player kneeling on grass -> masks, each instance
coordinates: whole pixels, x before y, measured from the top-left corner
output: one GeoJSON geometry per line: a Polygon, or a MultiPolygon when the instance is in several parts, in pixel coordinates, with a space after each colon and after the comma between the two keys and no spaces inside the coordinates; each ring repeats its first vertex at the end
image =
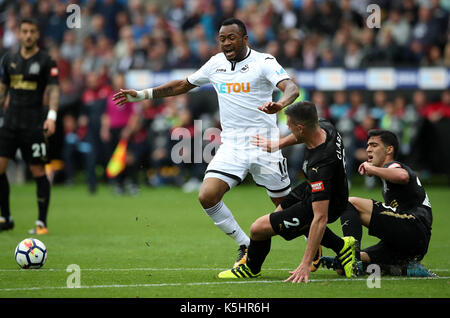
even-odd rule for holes
{"type": "MultiPolygon", "coordinates": [[[[385,203],[373,200],[355,197],[350,197],[349,201],[356,209],[359,214],[362,224],[368,228],[370,235],[380,238],[380,243],[360,251],[361,262],[359,266],[362,272],[369,263],[379,264],[384,274],[428,277],[429,276],[436,276],[423,267],[419,262],[426,255],[431,235],[432,219],[432,209],[427,195],[417,175],[406,165],[395,160],[399,147],[398,140],[395,134],[386,130],[370,130],[366,149],[368,160],[360,165],[358,171],[361,175],[378,176],[383,181],[383,189],[382,193],[385,203]]],[[[336,269],[340,267],[337,261],[329,257],[322,257],[322,264],[330,268],[336,269]]]]}
{"type": "Polygon", "coordinates": [[[313,260],[321,244],[335,251],[347,277],[352,277],[355,264],[355,239],[351,236],[341,238],[337,236],[327,227],[327,223],[331,223],[337,220],[346,208],[348,201],[348,187],[344,164],[344,147],[340,135],[332,124],[323,120],[318,120],[317,110],[314,104],[310,102],[298,102],[288,107],[285,112],[288,126],[293,134],[276,141],[268,140],[258,136],[254,139],[254,144],[268,151],[297,143],[306,143],[303,171],[307,180],[294,189],[282,202],[273,213],[261,217],[254,222],[250,231],[250,244],[248,248],[247,262],[232,269],[219,273],[218,278],[248,278],[259,277],[262,265],[270,250],[272,236],[279,235],[288,241],[302,235],[308,236],[306,249],[301,263],[286,280],[293,282],[307,282],[311,271],[313,260]],[[273,148],[273,142],[278,144],[273,148]]]}

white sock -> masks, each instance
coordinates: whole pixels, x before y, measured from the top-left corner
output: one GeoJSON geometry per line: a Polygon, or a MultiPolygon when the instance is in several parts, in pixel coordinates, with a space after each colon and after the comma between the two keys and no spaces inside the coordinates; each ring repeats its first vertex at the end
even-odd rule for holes
{"type": "Polygon", "coordinates": [[[248,237],[235,220],[231,212],[224,203],[225,202],[221,201],[214,206],[210,208],[204,209],[208,216],[213,220],[214,224],[226,234],[235,240],[239,246],[244,245],[249,246],[250,241],[249,237],[248,237]]]}

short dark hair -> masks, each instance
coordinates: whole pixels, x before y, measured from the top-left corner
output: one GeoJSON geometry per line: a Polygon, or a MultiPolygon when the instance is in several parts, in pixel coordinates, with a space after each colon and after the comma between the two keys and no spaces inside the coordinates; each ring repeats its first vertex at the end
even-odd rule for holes
{"type": "Polygon", "coordinates": [[[236,24],[238,27],[243,36],[246,35],[247,35],[247,30],[245,24],[240,20],[236,18],[228,18],[222,22],[221,26],[226,26],[236,24]]]}
{"type": "Polygon", "coordinates": [[[315,127],[318,123],[318,117],[317,110],[315,104],[309,101],[301,101],[293,104],[287,107],[285,111],[285,114],[290,117],[296,122],[304,125],[307,127],[311,128],[315,127]]]}
{"type": "Polygon", "coordinates": [[[394,159],[396,159],[398,154],[399,146],[398,138],[397,138],[396,134],[388,130],[380,129],[373,129],[368,131],[368,139],[372,137],[376,137],[379,136],[384,146],[393,146],[394,150],[394,159]]]}
{"type": "Polygon", "coordinates": [[[38,29],[39,25],[36,19],[30,18],[22,18],[20,21],[19,27],[20,26],[25,23],[35,25],[38,29]]]}

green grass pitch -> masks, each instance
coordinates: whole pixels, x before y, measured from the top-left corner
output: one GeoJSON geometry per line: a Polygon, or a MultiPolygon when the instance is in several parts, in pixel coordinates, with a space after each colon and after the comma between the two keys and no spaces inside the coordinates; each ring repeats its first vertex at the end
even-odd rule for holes
{"type": "MultiPolygon", "coordinates": [[[[271,251],[263,267],[263,278],[253,280],[223,281],[215,277],[222,270],[230,268],[237,254],[237,247],[233,241],[218,230],[202,210],[195,193],[187,194],[176,188],[169,187],[154,189],[144,187],[138,197],[116,197],[108,187],[101,187],[97,195],[90,195],[82,184],[73,187],[53,186],[51,204],[48,222],[50,235],[36,237],[46,244],[49,258],[43,268],[36,270],[20,270],[13,257],[15,246],[23,239],[29,237],[26,231],[33,226],[37,213],[34,182],[24,185],[11,187],[11,209],[16,225],[14,230],[0,233],[0,298],[111,298],[289,298],[409,298],[413,297],[450,298],[450,255],[449,251],[450,233],[450,215],[448,208],[450,191],[448,187],[426,186],[434,212],[433,234],[428,254],[422,263],[440,276],[434,279],[416,279],[400,277],[381,277],[380,288],[368,288],[366,277],[347,279],[338,276],[333,272],[322,268],[310,275],[310,284],[295,284],[282,282],[289,276],[288,272],[298,266],[305,248],[305,240],[301,238],[288,242],[279,237],[273,238],[271,251]],[[80,277],[81,288],[67,288],[67,281],[72,273],[65,271],[70,264],[76,264],[81,268],[80,277]]],[[[259,216],[271,212],[274,208],[263,189],[255,186],[244,184],[226,194],[224,200],[242,227],[248,231],[252,222],[259,216]]],[[[381,199],[380,188],[370,191],[355,186],[351,190],[351,195],[381,199]]],[[[362,248],[376,243],[378,239],[368,236],[365,230],[362,242],[362,248]]],[[[338,221],[330,227],[342,236],[338,221]]],[[[325,249],[324,254],[333,255],[330,250],[325,249]]]]}

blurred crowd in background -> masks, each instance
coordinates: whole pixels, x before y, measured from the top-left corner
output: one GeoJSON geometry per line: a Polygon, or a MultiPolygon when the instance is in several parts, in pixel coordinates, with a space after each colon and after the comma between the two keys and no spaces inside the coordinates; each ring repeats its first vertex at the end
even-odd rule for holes
{"type": "MultiPolygon", "coordinates": [[[[192,132],[191,136],[203,133],[195,130],[194,119],[201,119],[204,127],[219,127],[215,94],[210,91],[128,105],[119,109],[112,102],[112,93],[125,86],[125,73],[131,70],[163,71],[177,69],[197,69],[218,51],[216,36],[222,20],[235,16],[246,23],[251,48],[274,55],[284,68],[313,69],[320,67],[338,67],[353,69],[382,66],[397,67],[450,66],[449,0],[165,0],[130,0],[96,0],[74,1],[42,0],[0,0],[0,56],[9,51],[18,49],[18,27],[21,18],[33,18],[38,21],[41,34],[40,47],[46,49],[58,63],[61,95],[57,134],[50,139],[52,164],[48,169],[54,183],[74,184],[81,170],[91,193],[95,193],[99,182],[106,181],[104,169],[118,141],[123,138],[130,142],[127,170],[114,182],[117,194],[138,192],[138,185],[158,186],[169,183],[181,186],[187,191],[197,189],[207,163],[188,163],[174,164],[170,157],[175,141],[170,138],[172,130],[182,126],[192,132]],[[366,26],[368,4],[377,4],[381,9],[381,20],[379,29],[366,26]],[[67,18],[72,13],[66,11],[69,4],[77,4],[81,9],[81,28],[67,28],[67,18]]],[[[365,144],[368,130],[377,127],[394,130],[401,141],[401,158],[425,175],[429,173],[450,173],[440,160],[450,159],[445,142],[435,136],[450,132],[450,91],[338,91],[334,92],[306,91],[302,89],[301,96],[316,103],[322,116],[334,122],[343,135],[347,151],[347,167],[350,177],[355,174],[358,163],[365,159],[365,144]]],[[[291,178],[295,183],[301,162],[301,146],[286,150],[291,169],[291,178]]],[[[211,137],[210,142],[220,142],[218,138],[211,137]]],[[[279,124],[284,133],[283,117],[279,124]]]]}

